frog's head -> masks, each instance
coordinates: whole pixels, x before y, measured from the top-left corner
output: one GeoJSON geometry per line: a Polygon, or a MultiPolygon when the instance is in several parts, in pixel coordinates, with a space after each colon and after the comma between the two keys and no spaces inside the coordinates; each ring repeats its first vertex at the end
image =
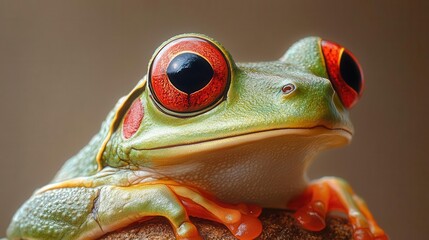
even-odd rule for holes
{"type": "Polygon", "coordinates": [[[219,43],[208,37],[197,34],[187,34],[174,37],[163,44],[157,49],[149,65],[148,73],[131,93],[120,108],[118,120],[113,130],[111,138],[104,151],[103,164],[115,167],[127,166],[151,168],[170,176],[180,172],[192,171],[213,176],[216,171],[223,172],[222,166],[238,174],[240,168],[251,171],[251,168],[258,168],[253,172],[270,171],[274,167],[281,169],[288,168],[306,167],[309,159],[321,150],[332,147],[344,145],[350,141],[353,131],[349,116],[349,110],[356,102],[362,92],[363,82],[361,70],[356,60],[350,52],[339,45],[314,37],[306,38],[296,43],[278,61],[251,63],[235,63],[232,57],[219,43]],[[169,171],[172,165],[174,173],[169,171]],[[207,170],[200,169],[207,166],[207,170]]]}

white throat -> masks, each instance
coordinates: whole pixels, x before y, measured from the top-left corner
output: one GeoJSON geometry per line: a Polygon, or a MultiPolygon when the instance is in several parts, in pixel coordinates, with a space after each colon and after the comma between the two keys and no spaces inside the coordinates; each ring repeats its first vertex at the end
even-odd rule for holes
{"type": "Polygon", "coordinates": [[[304,190],[308,183],[306,176],[306,170],[311,161],[321,150],[345,144],[350,140],[351,135],[341,130],[330,130],[323,128],[315,128],[311,129],[284,129],[262,132],[196,144],[176,147],[176,153],[182,153],[175,155],[174,164],[156,166],[153,170],[176,181],[202,189],[214,195],[221,200],[230,203],[251,203],[270,208],[286,208],[286,204],[292,197],[296,196],[304,190]],[[207,144],[212,145],[207,149],[207,144]]]}

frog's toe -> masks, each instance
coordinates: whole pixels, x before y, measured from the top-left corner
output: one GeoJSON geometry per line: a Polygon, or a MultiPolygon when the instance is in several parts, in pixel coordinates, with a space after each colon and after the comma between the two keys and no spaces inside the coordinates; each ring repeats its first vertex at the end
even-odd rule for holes
{"type": "Polygon", "coordinates": [[[378,226],[369,210],[363,200],[356,195],[348,184],[344,180],[337,178],[323,178],[314,182],[308,187],[304,193],[289,203],[289,207],[296,211],[294,215],[299,224],[305,229],[312,231],[319,231],[325,228],[325,219],[328,212],[338,210],[346,213],[354,230],[353,237],[360,240],[383,240],[388,238],[382,229],[378,226]]]}
{"type": "Polygon", "coordinates": [[[326,214],[325,208],[324,204],[319,201],[315,201],[308,204],[304,207],[299,209],[295,212],[294,216],[301,225],[305,228],[312,231],[319,231],[325,228],[326,224],[325,220],[326,214]]]}
{"type": "Polygon", "coordinates": [[[196,240],[200,240],[201,238],[195,225],[188,221],[183,223],[177,228],[176,232],[176,236],[181,239],[196,240]]]}
{"type": "Polygon", "coordinates": [[[326,183],[320,182],[322,183],[313,183],[306,189],[304,193],[289,203],[289,207],[296,210],[294,216],[300,225],[304,228],[308,230],[315,231],[319,231],[325,228],[326,224],[325,221],[328,210],[329,198],[329,189],[326,183]]]}
{"type": "MultiPolygon", "coordinates": [[[[347,189],[352,192],[349,193],[352,194],[352,198],[358,207],[362,214],[362,218],[366,219],[366,220],[368,224],[368,228],[366,228],[366,231],[368,231],[373,235],[373,239],[378,240],[387,240],[389,239],[385,232],[379,227],[372,215],[363,199],[353,193],[350,186],[344,181],[342,181],[342,184],[345,184],[347,189]]],[[[355,233],[357,232],[356,230],[355,233]]]]}

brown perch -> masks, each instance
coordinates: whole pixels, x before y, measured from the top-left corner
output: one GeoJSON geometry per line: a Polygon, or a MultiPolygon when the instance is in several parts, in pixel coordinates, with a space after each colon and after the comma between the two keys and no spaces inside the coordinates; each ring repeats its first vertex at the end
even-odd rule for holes
{"type": "MultiPolygon", "coordinates": [[[[259,218],[263,225],[263,233],[256,239],[301,240],[327,240],[331,239],[340,240],[348,240],[353,239],[353,235],[352,228],[346,219],[335,216],[331,216],[327,218],[327,227],[323,230],[319,232],[310,232],[300,228],[293,217],[291,212],[282,210],[265,209],[259,218]]],[[[114,232],[107,234],[100,238],[102,240],[148,239],[153,240],[175,240],[174,234],[167,220],[159,217],[157,217],[148,221],[140,222],[114,232]]],[[[230,233],[228,229],[221,224],[206,220],[195,218],[191,219],[198,229],[203,239],[218,240],[235,240],[236,238],[230,233]]]]}

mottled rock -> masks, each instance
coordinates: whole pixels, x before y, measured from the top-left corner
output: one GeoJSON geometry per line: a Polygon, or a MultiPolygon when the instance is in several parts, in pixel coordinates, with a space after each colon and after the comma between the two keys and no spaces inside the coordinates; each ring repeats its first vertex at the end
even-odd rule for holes
{"type": "MultiPolygon", "coordinates": [[[[301,229],[297,224],[291,212],[283,210],[265,209],[259,218],[263,224],[263,233],[256,239],[301,240],[326,240],[330,239],[341,240],[348,240],[352,239],[352,228],[346,219],[339,217],[332,216],[327,218],[327,226],[324,230],[317,232],[312,232],[301,229]]],[[[160,218],[154,218],[148,221],[140,222],[114,232],[107,234],[99,239],[106,240],[128,240],[132,239],[153,240],[174,240],[175,238],[171,227],[166,219],[160,218]]],[[[195,224],[203,238],[213,240],[231,240],[235,239],[226,227],[218,223],[206,220],[196,218],[192,218],[193,223],[195,224]]]]}

